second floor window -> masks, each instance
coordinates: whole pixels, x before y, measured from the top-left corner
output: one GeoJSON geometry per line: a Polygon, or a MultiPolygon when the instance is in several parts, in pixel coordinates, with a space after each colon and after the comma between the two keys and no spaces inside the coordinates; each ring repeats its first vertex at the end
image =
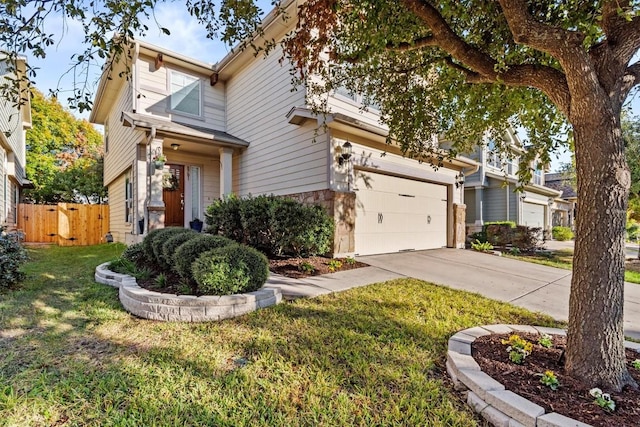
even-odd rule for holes
{"type": "Polygon", "coordinates": [[[486,161],[487,165],[498,169],[502,169],[502,165],[503,166],[500,152],[496,148],[494,141],[490,141],[487,145],[487,156],[486,161]]]}
{"type": "Polygon", "coordinates": [[[198,78],[175,71],[171,71],[170,76],[170,88],[171,92],[170,99],[170,107],[172,111],[183,113],[195,116],[201,116],[201,82],[198,78]]]}
{"type": "Polygon", "coordinates": [[[543,185],[543,171],[541,167],[537,163],[533,166],[535,167],[533,173],[533,183],[539,185],[543,185]]]}
{"type": "Polygon", "coordinates": [[[375,100],[365,99],[364,95],[357,93],[350,92],[347,88],[343,86],[338,86],[334,91],[334,95],[346,98],[354,103],[359,105],[363,105],[367,104],[367,109],[372,110],[370,111],[380,112],[381,108],[379,104],[375,100]]]}

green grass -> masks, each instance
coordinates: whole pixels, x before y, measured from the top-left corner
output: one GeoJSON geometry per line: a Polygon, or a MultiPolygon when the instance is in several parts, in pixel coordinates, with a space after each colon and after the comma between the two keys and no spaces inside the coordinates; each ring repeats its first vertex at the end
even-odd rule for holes
{"type": "MultiPolygon", "coordinates": [[[[573,251],[569,249],[562,250],[547,251],[547,255],[538,254],[530,255],[512,255],[508,253],[502,254],[505,256],[523,261],[540,264],[563,269],[571,270],[573,265],[573,251]]],[[[640,284],[640,272],[627,270],[625,273],[625,281],[632,283],[640,284]]]]}
{"type": "Polygon", "coordinates": [[[481,424],[450,387],[444,364],[448,337],[458,330],[482,324],[513,323],[559,326],[551,318],[468,293],[452,290],[413,279],[396,280],[323,297],[284,303],[227,321],[198,324],[153,322],[132,317],[120,307],[116,289],[93,282],[94,266],[116,257],[123,247],[103,245],[89,248],[56,248],[30,250],[32,261],[27,265],[28,278],[21,289],[0,294],[0,402],[0,426],[64,425],[69,426],[398,426],[471,426],[481,424]]]}

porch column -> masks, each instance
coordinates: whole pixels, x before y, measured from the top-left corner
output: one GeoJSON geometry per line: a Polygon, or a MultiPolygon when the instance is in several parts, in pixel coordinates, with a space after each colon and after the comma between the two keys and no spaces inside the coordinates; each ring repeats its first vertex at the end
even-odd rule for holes
{"type": "Polygon", "coordinates": [[[233,148],[219,148],[220,164],[220,197],[223,198],[231,194],[232,192],[232,170],[233,148]]]}
{"type": "Polygon", "coordinates": [[[165,212],[165,205],[163,199],[163,189],[162,185],[163,179],[163,170],[155,168],[153,159],[158,155],[162,154],[162,147],[163,139],[159,138],[154,138],[149,145],[149,167],[148,171],[149,177],[148,201],[147,206],[149,223],[147,230],[151,230],[159,228],[164,228],[165,212]]]}

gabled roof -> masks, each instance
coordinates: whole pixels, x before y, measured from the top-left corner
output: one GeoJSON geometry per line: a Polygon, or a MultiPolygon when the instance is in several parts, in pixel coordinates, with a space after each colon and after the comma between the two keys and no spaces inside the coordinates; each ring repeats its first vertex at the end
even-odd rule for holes
{"type": "Polygon", "coordinates": [[[181,124],[174,122],[155,116],[130,112],[122,112],[121,117],[124,125],[129,127],[138,128],[149,131],[153,129],[159,134],[169,136],[175,136],[184,139],[190,139],[222,146],[241,147],[248,147],[250,143],[225,132],[214,129],[185,124],[181,124]]]}

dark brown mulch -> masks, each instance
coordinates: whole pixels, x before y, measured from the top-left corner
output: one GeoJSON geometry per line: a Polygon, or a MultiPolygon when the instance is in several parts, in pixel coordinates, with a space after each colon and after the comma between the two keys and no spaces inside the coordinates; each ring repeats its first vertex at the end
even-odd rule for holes
{"type": "MultiPolygon", "coordinates": [[[[555,412],[594,426],[640,426],[640,392],[626,387],[622,393],[609,393],[617,406],[614,412],[608,412],[598,406],[588,391],[596,386],[566,376],[563,365],[559,360],[567,338],[560,336],[553,336],[554,347],[550,349],[540,346],[537,342],[539,335],[521,333],[520,336],[535,344],[532,353],[527,357],[523,365],[517,365],[510,361],[506,349],[501,340],[508,339],[509,334],[494,334],[478,338],[472,345],[472,355],[483,371],[502,384],[509,390],[543,407],[547,413],[555,412]],[[561,387],[554,391],[540,383],[540,375],[548,370],[554,371],[561,387]]],[[[640,372],[631,366],[631,361],[640,358],[636,352],[627,349],[627,361],[629,372],[640,385],[640,372]]],[[[610,390],[603,390],[606,394],[610,390]]]]}
{"type": "Polygon", "coordinates": [[[334,259],[316,256],[315,257],[271,259],[269,261],[269,268],[271,272],[294,278],[301,278],[360,268],[369,266],[367,264],[345,258],[338,258],[334,259]],[[341,266],[333,271],[330,269],[331,265],[331,261],[336,261],[340,262],[341,266]],[[313,267],[312,272],[310,269],[306,270],[302,267],[305,263],[313,267]]]}
{"type": "MultiPolygon", "coordinates": [[[[632,260],[627,260],[625,264],[625,270],[629,271],[640,272],[640,259],[634,259],[632,260]]],[[[639,423],[640,425],[640,420],[639,423]]]]}
{"type": "MultiPolygon", "coordinates": [[[[368,264],[342,258],[334,259],[342,264],[333,271],[330,268],[332,259],[323,257],[309,257],[305,258],[291,258],[269,259],[269,268],[271,272],[294,278],[301,278],[354,269],[368,266],[368,264]],[[313,267],[313,271],[302,269],[301,265],[305,263],[313,267]]],[[[165,273],[165,278],[164,282],[159,282],[156,278],[144,279],[138,279],[137,282],[140,287],[157,292],[180,295],[199,295],[191,290],[179,276],[171,273],[165,273]]],[[[158,270],[157,266],[147,266],[152,268],[158,270]]]]}

